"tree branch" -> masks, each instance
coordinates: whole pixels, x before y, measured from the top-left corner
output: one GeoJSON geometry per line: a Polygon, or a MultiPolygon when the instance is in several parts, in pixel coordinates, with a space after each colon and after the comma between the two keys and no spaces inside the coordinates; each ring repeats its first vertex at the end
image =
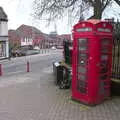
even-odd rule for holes
{"type": "MultiPolygon", "coordinates": [[[[79,0],[72,0],[70,4],[62,5],[62,7],[67,8],[74,5],[76,1],[77,2],[79,0]]],[[[69,0],[68,4],[70,2],[69,0]]]]}
{"type": "Polygon", "coordinates": [[[120,0],[114,0],[115,1],[120,7],[120,0]]]}
{"type": "Polygon", "coordinates": [[[83,0],[83,2],[88,3],[93,6],[94,6],[94,2],[95,4],[94,0],[83,0]]]}
{"type": "Polygon", "coordinates": [[[107,0],[105,4],[104,2],[106,1],[104,0],[102,2],[102,8],[101,8],[103,12],[104,10],[108,5],[111,1],[112,0],[107,0]]]}

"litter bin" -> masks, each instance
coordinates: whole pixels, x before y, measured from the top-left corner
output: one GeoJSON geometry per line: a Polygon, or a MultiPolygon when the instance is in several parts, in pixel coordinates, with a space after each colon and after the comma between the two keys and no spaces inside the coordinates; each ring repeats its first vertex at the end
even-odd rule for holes
{"type": "Polygon", "coordinates": [[[63,80],[62,78],[59,83],[59,88],[62,89],[66,89],[70,88],[71,84],[71,69],[66,68],[68,67],[63,66],[63,74],[62,72],[63,76],[63,80]]]}
{"type": "Polygon", "coordinates": [[[120,80],[112,80],[112,84],[111,87],[112,85],[111,90],[113,96],[120,96],[120,80]]]}
{"type": "Polygon", "coordinates": [[[53,72],[55,80],[55,84],[58,85],[59,85],[61,80],[63,80],[63,66],[61,66],[59,62],[54,62],[53,65],[53,72]]]}

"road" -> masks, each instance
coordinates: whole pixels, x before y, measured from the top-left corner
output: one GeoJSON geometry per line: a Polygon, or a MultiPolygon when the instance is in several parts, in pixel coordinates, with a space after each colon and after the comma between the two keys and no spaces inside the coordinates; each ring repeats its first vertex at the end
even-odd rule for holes
{"type": "Polygon", "coordinates": [[[59,61],[62,57],[62,53],[61,55],[62,51],[60,50],[52,50],[48,52],[47,53],[34,55],[21,57],[13,58],[12,57],[11,61],[8,60],[4,62],[4,61],[2,62],[1,60],[0,62],[2,65],[3,76],[4,75],[11,75],[20,73],[24,73],[26,72],[27,62],[28,60],[29,62],[30,71],[33,73],[39,72],[40,73],[42,69],[45,69],[43,68],[51,66],[54,61],[59,61]]]}

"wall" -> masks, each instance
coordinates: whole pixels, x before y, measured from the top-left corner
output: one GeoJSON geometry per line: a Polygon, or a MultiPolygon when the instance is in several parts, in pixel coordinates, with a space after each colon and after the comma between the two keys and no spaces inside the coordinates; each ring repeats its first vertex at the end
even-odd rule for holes
{"type": "Polygon", "coordinates": [[[8,26],[6,21],[1,21],[0,24],[0,36],[8,36],[8,26]]]}

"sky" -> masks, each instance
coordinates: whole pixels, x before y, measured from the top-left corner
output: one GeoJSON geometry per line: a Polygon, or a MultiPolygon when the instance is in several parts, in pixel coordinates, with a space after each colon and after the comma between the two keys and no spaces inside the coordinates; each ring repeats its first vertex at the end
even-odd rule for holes
{"type": "MultiPolygon", "coordinates": [[[[41,30],[42,32],[47,33],[49,34],[50,32],[55,30],[54,27],[56,25],[51,24],[50,26],[47,26],[47,24],[45,20],[34,20],[32,16],[31,17],[32,9],[32,1],[34,0],[1,0],[0,2],[0,6],[3,7],[4,10],[8,16],[8,28],[11,29],[17,29],[20,25],[24,24],[34,26],[41,30]]],[[[67,28],[67,22],[65,19],[63,23],[63,21],[59,21],[56,23],[57,29],[58,34],[66,34],[71,32],[71,30],[68,26],[67,28]]]]}
{"type": "MultiPolygon", "coordinates": [[[[32,11],[32,1],[34,0],[1,0],[0,2],[0,6],[3,7],[4,10],[8,16],[8,28],[11,29],[17,29],[20,25],[24,24],[34,26],[41,30],[42,32],[50,34],[49,33],[52,31],[54,31],[54,27],[55,28],[53,24],[52,24],[49,26],[46,25],[46,21],[44,20],[34,20],[31,15],[32,11]]],[[[66,18],[65,17],[62,21],[60,20],[56,22],[57,30],[58,34],[64,34],[71,33],[72,27],[72,25],[68,25],[68,19],[66,18]]],[[[106,9],[106,11],[104,15],[105,17],[103,18],[109,18],[113,17],[118,18],[120,17],[120,7],[116,4],[115,4],[111,6],[110,7],[106,9]],[[115,10],[113,12],[111,8],[111,7],[115,10]],[[109,15],[108,13],[109,10],[109,15]]],[[[91,14],[90,12],[89,14],[91,14]]]]}

